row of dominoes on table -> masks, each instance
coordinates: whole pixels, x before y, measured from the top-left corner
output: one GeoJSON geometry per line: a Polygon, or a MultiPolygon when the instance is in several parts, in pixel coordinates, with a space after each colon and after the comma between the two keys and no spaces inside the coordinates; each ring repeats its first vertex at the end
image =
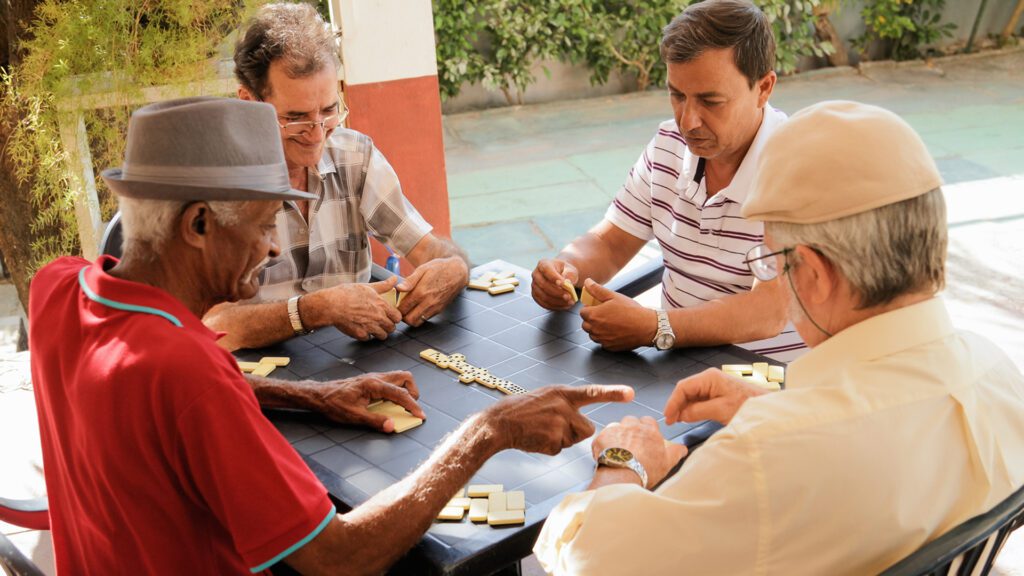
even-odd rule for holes
{"type": "Polygon", "coordinates": [[[470,485],[465,491],[461,490],[453,497],[437,516],[437,520],[450,521],[461,521],[468,511],[470,522],[479,523],[485,522],[492,526],[519,524],[525,523],[525,493],[521,491],[513,491],[505,492],[502,484],[494,485],[470,485]]]}
{"type": "Polygon", "coordinates": [[[491,389],[496,389],[508,395],[525,394],[527,390],[508,380],[490,374],[488,370],[474,366],[466,361],[466,357],[461,354],[447,355],[434,349],[426,349],[420,352],[420,357],[434,364],[439,368],[451,370],[459,374],[459,381],[465,384],[477,383],[491,389]]]}
{"type": "Polygon", "coordinates": [[[722,371],[728,374],[735,376],[769,390],[780,390],[785,380],[785,369],[781,366],[771,366],[765,362],[760,362],[747,365],[733,364],[722,365],[722,371]]]}

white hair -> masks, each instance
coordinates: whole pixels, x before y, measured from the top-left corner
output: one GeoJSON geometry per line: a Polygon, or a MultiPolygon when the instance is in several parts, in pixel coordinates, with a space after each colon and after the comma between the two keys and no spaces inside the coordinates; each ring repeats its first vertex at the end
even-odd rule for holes
{"type": "MultiPolygon", "coordinates": [[[[148,258],[162,254],[167,242],[173,237],[175,227],[182,213],[192,201],[163,200],[132,198],[121,196],[119,200],[123,240],[123,257],[148,258]]],[[[222,226],[234,226],[241,222],[246,215],[249,202],[227,201],[208,201],[215,220],[222,226]]]]}
{"type": "Polygon", "coordinates": [[[936,292],[943,288],[947,245],[946,207],[942,191],[938,188],[925,194],[861,213],[818,224],[798,224],[766,221],[765,230],[779,248],[802,245],[814,248],[828,259],[846,279],[860,299],[859,308],[868,308],[886,304],[902,295],[927,291],[936,292]]]}

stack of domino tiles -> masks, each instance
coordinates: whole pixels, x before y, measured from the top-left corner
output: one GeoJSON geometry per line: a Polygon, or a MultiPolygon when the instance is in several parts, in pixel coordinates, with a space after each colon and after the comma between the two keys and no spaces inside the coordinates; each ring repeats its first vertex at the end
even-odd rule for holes
{"type": "Polygon", "coordinates": [[[436,519],[447,521],[461,521],[468,510],[470,522],[479,523],[487,522],[490,526],[511,525],[525,523],[525,494],[521,491],[513,491],[505,492],[502,484],[495,485],[471,485],[464,491],[460,489],[438,515],[436,519]]]}
{"type": "Polygon", "coordinates": [[[477,290],[486,291],[493,296],[513,291],[519,283],[514,271],[505,271],[499,272],[489,271],[476,278],[469,281],[468,288],[477,290]]]}
{"type": "Polygon", "coordinates": [[[769,363],[761,362],[748,365],[742,365],[728,364],[722,366],[722,371],[728,374],[735,376],[769,390],[780,390],[785,380],[785,369],[781,366],[769,366],[769,363]]]}
{"type": "Polygon", "coordinates": [[[239,368],[244,373],[250,373],[256,376],[266,377],[278,367],[287,366],[290,362],[290,358],[286,357],[262,357],[259,362],[254,362],[238,361],[239,368]]]}
{"type": "Polygon", "coordinates": [[[508,395],[525,394],[527,390],[512,382],[492,375],[485,369],[476,367],[468,363],[465,356],[461,354],[446,355],[434,349],[426,349],[420,352],[420,357],[443,369],[449,369],[459,374],[459,381],[465,384],[477,383],[489,388],[498,390],[508,395]]]}

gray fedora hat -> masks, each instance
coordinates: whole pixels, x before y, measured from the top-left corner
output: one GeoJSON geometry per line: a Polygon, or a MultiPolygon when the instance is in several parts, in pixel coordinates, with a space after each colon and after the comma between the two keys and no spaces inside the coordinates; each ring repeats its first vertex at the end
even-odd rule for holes
{"type": "Polygon", "coordinates": [[[201,97],[166,101],[145,106],[134,112],[130,120],[123,167],[104,170],[100,175],[115,193],[126,197],[169,200],[315,200],[315,195],[291,189],[275,109],[270,104],[228,98],[201,97]]]}

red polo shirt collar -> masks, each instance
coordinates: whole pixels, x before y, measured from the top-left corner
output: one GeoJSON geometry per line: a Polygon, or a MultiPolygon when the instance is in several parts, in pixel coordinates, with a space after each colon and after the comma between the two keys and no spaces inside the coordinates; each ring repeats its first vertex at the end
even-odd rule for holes
{"type": "Polygon", "coordinates": [[[148,314],[165,318],[169,323],[201,334],[215,341],[224,335],[210,330],[179,300],[164,290],[145,284],[121,279],[111,275],[106,271],[115,266],[120,260],[109,255],[102,255],[82,271],[79,276],[80,284],[85,297],[100,305],[127,312],[148,314]]]}

